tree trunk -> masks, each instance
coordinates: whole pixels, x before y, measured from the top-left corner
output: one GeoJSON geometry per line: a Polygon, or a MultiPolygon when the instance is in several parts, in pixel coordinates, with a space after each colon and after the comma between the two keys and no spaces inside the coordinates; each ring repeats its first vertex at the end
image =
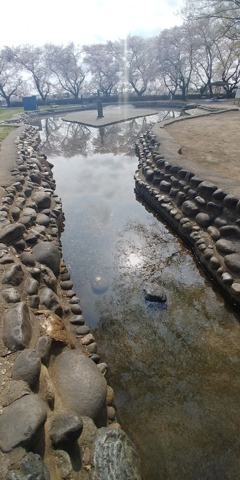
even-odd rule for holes
{"type": "Polygon", "coordinates": [[[11,106],[10,97],[8,96],[6,96],[5,99],[7,103],[7,107],[10,108],[11,106]]]}

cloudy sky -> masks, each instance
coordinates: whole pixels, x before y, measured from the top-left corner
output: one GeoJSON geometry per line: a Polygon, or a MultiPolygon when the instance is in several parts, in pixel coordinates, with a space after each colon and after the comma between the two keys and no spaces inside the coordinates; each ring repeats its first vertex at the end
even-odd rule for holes
{"type": "Polygon", "coordinates": [[[183,3],[183,0],[70,0],[63,2],[59,0],[39,0],[38,2],[30,0],[13,0],[12,2],[4,1],[1,7],[0,47],[31,43],[29,44],[41,45],[47,42],[59,44],[65,44],[71,41],[81,45],[102,42],[109,40],[115,40],[119,38],[125,38],[127,34],[149,37],[159,33],[162,29],[181,24],[181,19],[175,15],[183,3]]]}

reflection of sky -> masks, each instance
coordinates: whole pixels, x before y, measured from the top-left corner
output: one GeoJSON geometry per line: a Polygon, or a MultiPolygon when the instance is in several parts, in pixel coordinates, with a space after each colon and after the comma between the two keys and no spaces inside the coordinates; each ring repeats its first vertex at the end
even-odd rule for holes
{"type": "MultiPolygon", "coordinates": [[[[94,331],[100,357],[109,364],[109,383],[114,388],[118,417],[123,428],[138,447],[144,468],[143,478],[150,480],[195,478],[204,479],[238,478],[239,449],[236,437],[240,430],[239,407],[240,328],[230,309],[225,307],[223,299],[213,291],[210,283],[198,269],[192,257],[177,238],[151,213],[134,197],[134,175],[138,159],[124,154],[93,151],[93,144],[99,140],[95,129],[95,138],[87,140],[90,148],[87,157],[79,153],[65,159],[62,154],[48,159],[54,164],[54,177],[57,183],[57,192],[62,198],[66,218],[65,231],[62,236],[63,256],[69,268],[76,292],[79,297],[86,323],[92,328],[97,327],[94,331]],[[143,287],[153,280],[167,295],[167,308],[144,301],[143,287]],[[109,288],[102,294],[94,293],[91,283],[99,276],[109,288]],[[228,448],[228,459],[222,476],[217,469],[225,456],[228,448]],[[162,463],[163,457],[170,475],[165,475],[162,463]],[[228,477],[229,465],[233,473],[228,477]],[[213,448],[216,454],[213,459],[213,448]]],[[[108,147],[122,144],[116,129],[108,138],[108,147]]],[[[58,134],[61,139],[61,128],[58,134]]]]}

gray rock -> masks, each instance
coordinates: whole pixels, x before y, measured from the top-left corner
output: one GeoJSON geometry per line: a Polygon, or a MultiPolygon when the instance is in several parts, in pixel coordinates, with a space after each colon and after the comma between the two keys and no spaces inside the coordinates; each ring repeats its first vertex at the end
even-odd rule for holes
{"type": "Polygon", "coordinates": [[[212,183],[207,181],[204,181],[200,183],[197,188],[199,192],[205,195],[210,196],[217,190],[217,186],[213,185],[212,183]]]}
{"type": "Polygon", "coordinates": [[[224,237],[231,237],[240,238],[240,229],[238,226],[234,225],[226,225],[221,227],[220,226],[219,232],[220,230],[220,234],[224,237]]]}
{"type": "Polygon", "coordinates": [[[38,295],[31,295],[28,300],[29,307],[33,309],[37,309],[39,305],[40,301],[40,299],[38,295]]]}
{"type": "Polygon", "coordinates": [[[50,476],[49,472],[47,468],[44,464],[40,456],[40,455],[30,452],[23,458],[20,464],[20,470],[10,470],[4,480],[50,480],[50,476]]]}
{"type": "Polygon", "coordinates": [[[70,318],[69,322],[74,325],[84,325],[85,322],[84,317],[83,315],[75,315],[70,318]]]}
{"type": "Polygon", "coordinates": [[[236,296],[240,296],[240,283],[236,282],[234,282],[233,284],[232,282],[231,289],[232,293],[236,296]]]}
{"type": "Polygon", "coordinates": [[[12,217],[15,222],[19,220],[20,215],[21,211],[18,207],[13,207],[11,212],[12,216],[12,217]]]}
{"type": "Polygon", "coordinates": [[[58,248],[50,242],[41,242],[33,247],[32,253],[35,260],[45,265],[51,269],[56,276],[58,275],[59,271],[60,264],[61,258],[60,252],[58,248]]]}
{"type": "Polygon", "coordinates": [[[87,347],[86,347],[89,353],[93,354],[97,353],[97,343],[95,342],[90,343],[87,347]]]}
{"type": "Polygon", "coordinates": [[[60,316],[62,315],[62,307],[59,300],[58,296],[49,288],[47,287],[43,287],[40,291],[40,308],[50,310],[60,316]]]}
{"type": "Polygon", "coordinates": [[[170,192],[172,185],[171,183],[164,180],[163,179],[160,183],[160,191],[168,193],[169,192],[170,192]]]}
{"type": "Polygon", "coordinates": [[[221,212],[223,208],[222,205],[217,204],[214,202],[208,202],[206,206],[208,211],[215,215],[219,215],[221,212]]]}
{"type": "Polygon", "coordinates": [[[73,286],[73,282],[71,280],[68,280],[60,282],[60,287],[64,290],[71,290],[73,286]]]}
{"type": "Polygon", "coordinates": [[[224,272],[222,275],[222,279],[223,283],[228,284],[232,284],[233,282],[233,278],[228,272],[224,272]]]}
{"type": "Polygon", "coordinates": [[[24,225],[20,223],[13,223],[15,224],[10,224],[3,226],[0,230],[0,242],[1,242],[7,245],[12,243],[15,240],[19,239],[25,233],[26,229],[24,225]]]}
{"type": "Polygon", "coordinates": [[[56,473],[57,477],[55,477],[59,480],[72,480],[73,476],[72,475],[72,471],[73,469],[70,457],[68,453],[66,451],[57,449],[59,450],[53,450],[52,454],[54,458],[54,462],[56,466],[56,473]]]}
{"type": "Polygon", "coordinates": [[[78,350],[71,350],[67,349],[56,358],[53,366],[54,370],[57,390],[63,405],[68,410],[73,412],[80,417],[85,416],[95,419],[105,403],[107,387],[106,381],[99,371],[94,362],[84,355],[78,350]]]}
{"type": "Polygon", "coordinates": [[[37,342],[36,349],[41,359],[42,363],[47,364],[49,360],[50,356],[50,351],[52,343],[52,339],[48,336],[43,336],[39,338],[37,342]]]}
{"type": "Polygon", "coordinates": [[[27,266],[34,266],[36,262],[35,261],[35,260],[30,252],[24,252],[20,255],[20,259],[23,264],[27,266]]]}
{"type": "Polygon", "coordinates": [[[37,192],[33,193],[32,198],[32,199],[36,204],[39,210],[40,209],[50,208],[51,204],[51,199],[50,195],[43,190],[38,190],[37,192]]]}
{"type": "Polygon", "coordinates": [[[28,229],[34,225],[35,224],[35,220],[30,216],[23,215],[25,216],[21,216],[21,223],[28,229]]]}
{"type": "Polygon", "coordinates": [[[212,239],[216,241],[220,239],[220,235],[221,236],[219,231],[216,227],[212,226],[209,226],[207,229],[207,231],[210,235],[212,239]]]}
{"type": "Polygon", "coordinates": [[[48,267],[44,265],[41,265],[41,278],[45,285],[55,292],[57,291],[57,279],[52,270],[48,267]]]}
{"type": "Polygon", "coordinates": [[[79,335],[85,335],[89,333],[90,332],[90,328],[86,325],[81,325],[83,326],[78,326],[75,331],[76,334],[79,335]]]}
{"type": "Polygon", "coordinates": [[[147,181],[152,182],[154,175],[154,171],[151,169],[147,169],[145,173],[145,178],[146,176],[147,181]]]}
{"type": "Polygon", "coordinates": [[[16,264],[12,265],[6,269],[5,273],[2,278],[2,283],[5,284],[12,284],[13,286],[17,286],[21,284],[23,280],[24,276],[24,273],[22,268],[20,264],[16,264]]]}
{"type": "Polygon", "coordinates": [[[12,307],[5,315],[3,319],[3,330],[2,335],[3,341],[6,347],[11,350],[21,350],[28,347],[31,339],[32,331],[29,310],[25,302],[20,302],[12,307]]]}
{"type": "Polygon", "coordinates": [[[5,407],[11,404],[17,400],[18,399],[26,395],[28,395],[32,393],[30,388],[26,382],[22,380],[14,381],[16,380],[11,380],[11,381],[5,389],[4,392],[2,402],[2,406],[5,407]]]}
{"type": "Polygon", "coordinates": [[[37,214],[34,208],[29,207],[25,207],[22,212],[22,215],[25,216],[30,217],[34,220],[36,219],[37,215],[37,214]]]}
{"type": "Polygon", "coordinates": [[[161,290],[158,285],[147,285],[144,289],[145,300],[152,302],[157,302],[162,303],[167,301],[167,297],[164,291],[161,290]]]}
{"type": "Polygon", "coordinates": [[[78,304],[80,300],[79,297],[74,296],[70,298],[69,301],[70,304],[78,304]]]}
{"type": "Polygon", "coordinates": [[[198,195],[195,198],[196,205],[197,203],[200,207],[204,207],[206,206],[206,202],[204,198],[202,196],[198,195]]]}
{"type": "Polygon", "coordinates": [[[195,216],[199,212],[199,208],[197,207],[195,203],[189,200],[188,200],[184,202],[183,201],[182,207],[181,207],[184,214],[191,217],[191,216],[195,216]]]}
{"type": "Polygon", "coordinates": [[[224,205],[226,208],[235,209],[239,201],[239,198],[238,198],[233,195],[226,195],[223,201],[224,205]]]}
{"type": "Polygon", "coordinates": [[[221,263],[220,263],[218,258],[214,256],[213,255],[210,259],[210,264],[213,269],[218,269],[221,265],[221,263]]]}
{"type": "Polygon", "coordinates": [[[83,428],[83,424],[82,420],[78,418],[78,416],[71,414],[67,414],[63,415],[58,415],[52,416],[49,420],[49,435],[53,446],[57,447],[74,442],[79,438],[82,432],[83,428]]]}
{"type": "Polygon", "coordinates": [[[20,352],[15,361],[13,366],[12,373],[12,380],[22,380],[26,382],[30,387],[30,388],[34,389],[38,383],[40,375],[41,365],[41,361],[37,351],[34,349],[26,349],[20,352]]]}
{"type": "Polygon", "coordinates": [[[211,216],[206,213],[198,213],[196,216],[196,222],[201,226],[205,228],[209,227],[211,223],[211,216]]]}
{"type": "Polygon", "coordinates": [[[79,305],[75,304],[74,304],[72,305],[71,306],[71,310],[74,315],[81,315],[82,311],[81,307],[79,305]]]}
{"type": "Polygon", "coordinates": [[[227,225],[227,222],[225,218],[217,217],[214,221],[214,225],[218,228],[223,227],[221,226],[227,225]]]}
{"type": "Polygon", "coordinates": [[[218,201],[218,200],[221,201],[226,197],[226,193],[225,193],[220,189],[218,189],[214,191],[213,195],[212,195],[214,199],[218,201]]]}
{"type": "Polygon", "coordinates": [[[20,302],[20,295],[18,291],[14,288],[9,288],[2,291],[2,295],[4,299],[7,303],[16,303],[20,302]]]}
{"type": "Polygon", "coordinates": [[[121,429],[107,428],[101,428],[96,439],[93,458],[94,469],[93,474],[93,480],[104,480],[108,479],[115,480],[141,480],[139,458],[136,450],[133,444],[129,438],[121,429]]]}
{"type": "Polygon", "coordinates": [[[42,213],[40,213],[37,215],[36,222],[37,224],[42,225],[48,227],[49,225],[49,216],[46,215],[42,213]]]}
{"type": "Polygon", "coordinates": [[[38,184],[39,186],[41,183],[41,173],[39,172],[32,172],[30,175],[30,180],[34,183],[38,184]]]}
{"type": "Polygon", "coordinates": [[[240,271],[240,254],[232,253],[233,254],[226,255],[224,259],[226,267],[228,268],[233,272],[239,273],[240,271]]]}
{"type": "Polygon", "coordinates": [[[237,249],[235,242],[232,242],[228,240],[224,239],[220,239],[216,241],[216,247],[219,252],[225,255],[233,253],[236,253],[237,249]]]}
{"type": "Polygon", "coordinates": [[[25,285],[26,291],[28,295],[34,295],[38,292],[39,284],[37,280],[32,278],[33,277],[28,277],[26,280],[25,285]]]}
{"type": "Polygon", "coordinates": [[[69,273],[67,272],[63,273],[61,276],[61,280],[63,281],[70,280],[70,278],[71,278],[69,273]]]}
{"type": "Polygon", "coordinates": [[[4,409],[0,418],[0,444],[3,452],[9,452],[18,446],[22,446],[26,447],[32,445],[37,433],[39,433],[39,429],[43,426],[47,415],[46,406],[42,399],[37,395],[26,395],[5,408],[4,409]]]}

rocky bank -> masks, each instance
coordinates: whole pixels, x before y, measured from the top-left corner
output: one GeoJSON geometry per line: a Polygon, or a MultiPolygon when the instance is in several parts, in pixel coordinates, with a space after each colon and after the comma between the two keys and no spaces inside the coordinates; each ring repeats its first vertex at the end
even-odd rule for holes
{"type": "Polygon", "coordinates": [[[149,131],[139,137],[139,141],[136,145],[136,151],[139,161],[138,169],[135,175],[136,192],[152,207],[165,218],[178,234],[188,242],[203,268],[217,285],[232,304],[238,307],[240,306],[240,198],[226,192],[208,180],[207,171],[200,176],[180,165],[178,158],[175,163],[173,154],[170,161],[161,153],[161,135],[157,136],[149,131]]]}
{"type": "Polygon", "coordinates": [[[62,255],[60,235],[64,219],[61,201],[55,193],[55,183],[52,172],[52,166],[41,152],[39,135],[34,127],[26,126],[15,140],[15,156],[11,160],[10,177],[1,188],[0,221],[0,348],[1,352],[0,367],[0,480],[60,480],[104,480],[109,479],[140,480],[138,456],[130,440],[117,422],[113,391],[106,381],[107,365],[101,362],[94,337],[85,322],[79,300],[74,291],[72,282],[62,255]]]}

